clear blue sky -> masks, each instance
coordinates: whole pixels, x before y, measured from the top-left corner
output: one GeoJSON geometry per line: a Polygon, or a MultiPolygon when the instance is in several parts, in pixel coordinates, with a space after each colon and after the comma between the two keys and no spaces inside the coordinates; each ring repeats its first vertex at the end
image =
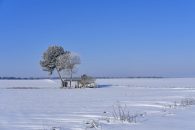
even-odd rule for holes
{"type": "Polygon", "coordinates": [[[47,72],[43,72],[39,64],[42,54],[46,50],[49,45],[61,45],[67,50],[73,51],[80,54],[82,62],[78,70],[78,74],[86,73],[95,76],[159,76],[182,77],[195,77],[195,0],[0,0],[0,76],[17,76],[26,77],[33,76],[37,77],[42,76],[47,76],[47,72]]]}

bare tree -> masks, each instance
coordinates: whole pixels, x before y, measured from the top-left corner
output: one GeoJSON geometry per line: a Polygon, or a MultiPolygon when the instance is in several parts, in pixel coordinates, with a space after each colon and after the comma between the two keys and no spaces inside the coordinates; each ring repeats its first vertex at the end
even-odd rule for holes
{"type": "Polygon", "coordinates": [[[59,56],[70,53],[68,51],[64,51],[63,47],[59,46],[51,46],[43,53],[43,57],[41,58],[43,58],[40,62],[40,64],[42,67],[44,71],[48,71],[50,76],[51,75],[52,75],[54,70],[56,69],[57,72],[62,83],[63,88],[64,87],[64,83],[61,75],[60,72],[63,68],[59,67],[57,60],[59,56]]]}

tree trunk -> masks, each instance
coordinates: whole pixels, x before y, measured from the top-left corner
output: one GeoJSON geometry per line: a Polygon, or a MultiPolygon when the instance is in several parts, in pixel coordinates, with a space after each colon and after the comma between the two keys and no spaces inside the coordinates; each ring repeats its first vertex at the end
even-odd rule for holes
{"type": "Polygon", "coordinates": [[[70,88],[72,85],[72,71],[71,69],[71,73],[70,82],[70,88]]]}
{"type": "Polygon", "coordinates": [[[58,74],[61,81],[62,87],[64,87],[64,82],[60,73],[58,69],[56,69],[58,74]]]}

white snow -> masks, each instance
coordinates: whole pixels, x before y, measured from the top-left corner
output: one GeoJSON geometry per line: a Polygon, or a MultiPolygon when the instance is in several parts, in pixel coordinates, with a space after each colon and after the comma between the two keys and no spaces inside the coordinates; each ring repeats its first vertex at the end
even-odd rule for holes
{"type": "Polygon", "coordinates": [[[194,130],[195,126],[194,119],[195,121],[195,106],[191,105],[184,107],[168,108],[169,105],[173,105],[175,101],[178,103],[182,100],[188,98],[195,99],[195,78],[168,78],[154,79],[98,79],[97,82],[100,88],[88,89],[58,89],[61,83],[57,80],[0,80],[0,130],[38,130],[49,129],[53,127],[60,127],[66,130],[85,130],[87,121],[92,120],[99,120],[102,130],[170,130],[194,130]],[[126,106],[129,112],[133,114],[140,113],[145,113],[144,117],[138,119],[137,123],[132,123],[122,122],[114,120],[109,123],[100,119],[104,117],[104,112],[108,113],[109,117],[113,111],[113,106],[117,104],[121,104],[121,106],[126,106]]]}

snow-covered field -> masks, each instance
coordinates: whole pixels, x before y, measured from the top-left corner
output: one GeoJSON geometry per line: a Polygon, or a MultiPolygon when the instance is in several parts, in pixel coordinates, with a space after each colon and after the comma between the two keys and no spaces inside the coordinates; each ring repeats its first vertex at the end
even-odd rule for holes
{"type": "MultiPolygon", "coordinates": [[[[56,80],[0,80],[0,130],[49,130],[53,127],[60,127],[66,130],[85,130],[89,125],[85,123],[93,120],[100,123],[97,129],[106,130],[195,130],[195,108],[194,103],[190,104],[186,104],[182,101],[189,99],[192,103],[195,98],[195,78],[163,78],[161,79],[98,79],[97,82],[100,88],[90,89],[59,89],[60,83],[56,80]],[[117,110],[118,105],[123,107],[130,115],[141,114],[136,118],[136,122],[127,123],[129,122],[123,122],[113,119],[112,113],[117,110]],[[103,119],[108,118],[110,123],[103,119]]],[[[92,130],[90,127],[88,130],[92,130]]]]}

